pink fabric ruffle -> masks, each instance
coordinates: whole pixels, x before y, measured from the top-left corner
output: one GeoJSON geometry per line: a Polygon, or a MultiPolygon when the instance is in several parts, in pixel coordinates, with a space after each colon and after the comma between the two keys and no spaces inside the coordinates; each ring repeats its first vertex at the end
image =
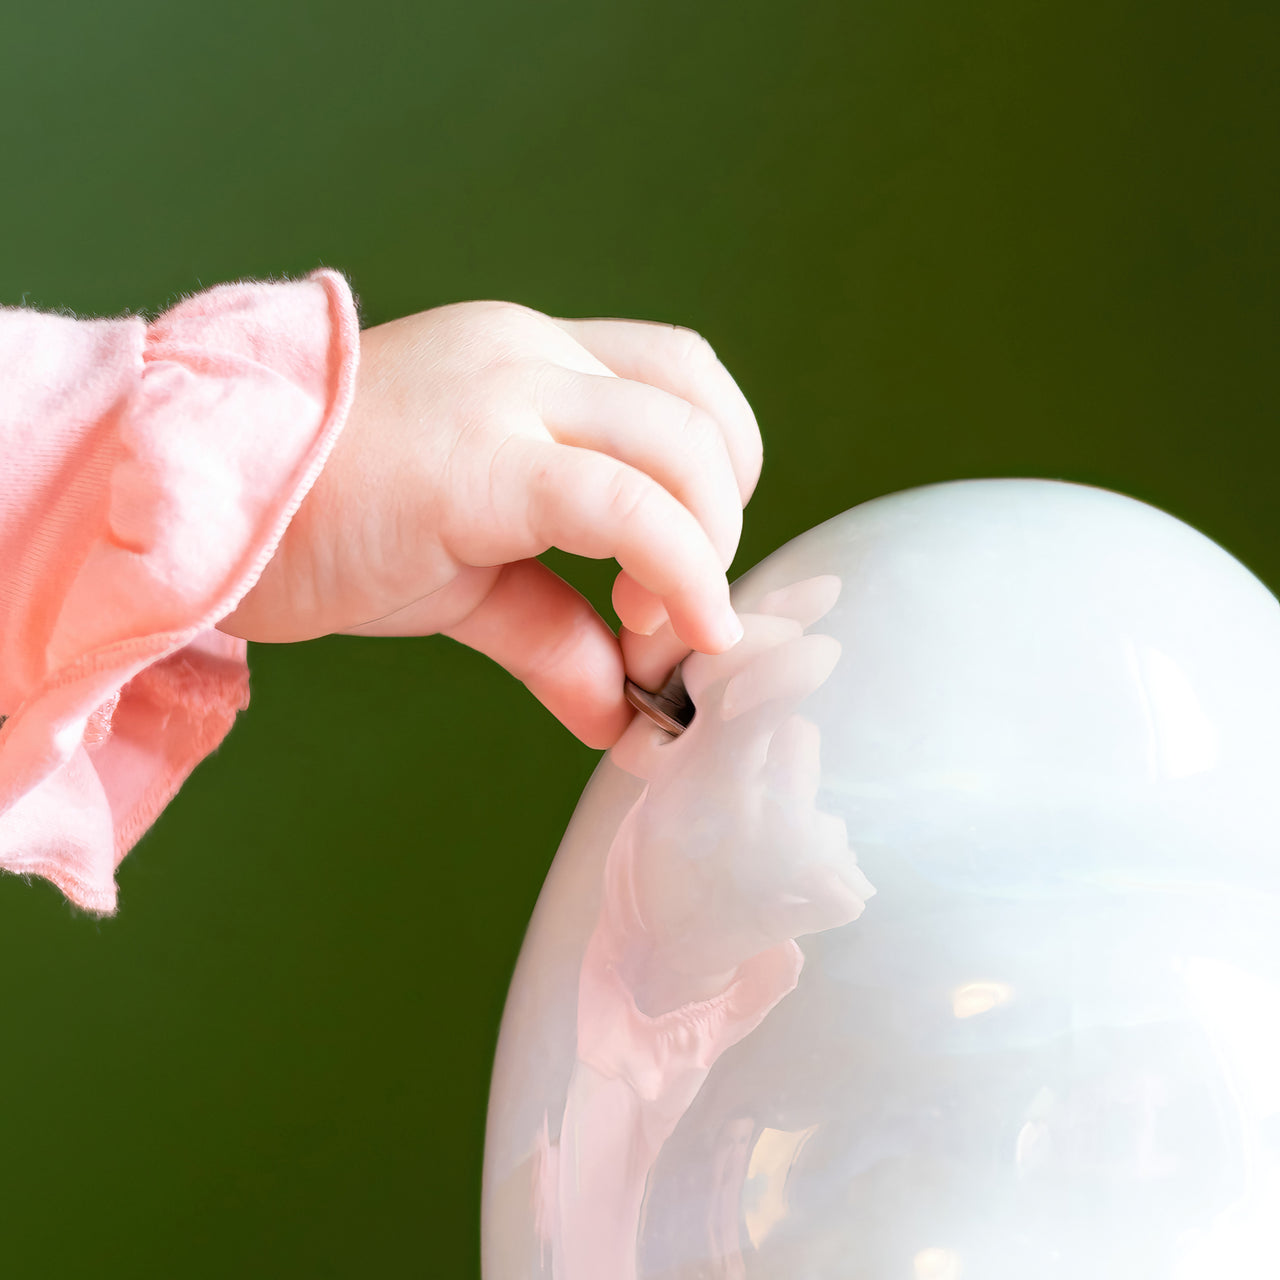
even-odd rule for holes
{"type": "Polygon", "coordinates": [[[301,283],[224,285],[186,300],[150,325],[139,319],[88,321],[0,308],[0,580],[0,797],[0,868],[48,878],[84,910],[106,913],[116,907],[115,868],[199,761],[218,745],[249,698],[245,643],[214,630],[257,580],[339,435],[352,399],[359,351],[358,321],[349,288],[338,274],[322,270],[301,283]]]}

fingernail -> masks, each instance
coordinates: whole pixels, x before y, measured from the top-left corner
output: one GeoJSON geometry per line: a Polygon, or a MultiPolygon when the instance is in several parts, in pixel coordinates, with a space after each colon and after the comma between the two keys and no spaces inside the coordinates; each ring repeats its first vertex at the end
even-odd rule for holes
{"type": "Polygon", "coordinates": [[[669,620],[666,610],[659,605],[647,613],[641,613],[633,619],[634,625],[627,626],[635,635],[652,636],[669,620]]]}
{"type": "Polygon", "coordinates": [[[745,631],[741,621],[731,608],[722,621],[718,634],[722,652],[731,648],[744,638],[745,631]]]}

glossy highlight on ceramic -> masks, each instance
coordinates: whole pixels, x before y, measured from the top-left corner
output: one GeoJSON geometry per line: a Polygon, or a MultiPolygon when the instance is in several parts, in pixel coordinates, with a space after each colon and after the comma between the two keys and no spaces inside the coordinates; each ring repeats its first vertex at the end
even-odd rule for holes
{"type": "Polygon", "coordinates": [[[793,540],[734,587],[747,635],[730,653],[687,660],[683,675],[698,714],[676,740],[639,718],[592,778],[547,879],[513,980],[495,1067],[487,1141],[483,1223],[485,1280],[915,1280],[1132,1279],[1211,1280],[1280,1272],[1280,974],[1280,605],[1236,560],[1194,530],[1143,504],[1100,490],[1045,481],[978,481],[918,489],[862,505],[793,540]]]}

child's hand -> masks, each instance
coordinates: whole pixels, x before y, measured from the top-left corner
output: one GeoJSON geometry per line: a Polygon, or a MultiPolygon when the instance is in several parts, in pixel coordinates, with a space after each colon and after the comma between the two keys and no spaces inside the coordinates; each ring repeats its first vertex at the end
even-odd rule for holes
{"type": "Polygon", "coordinates": [[[444,307],[364,331],[355,403],[335,450],[259,580],[221,629],[255,641],[295,641],[334,632],[374,635],[446,634],[495,658],[590,746],[610,746],[631,718],[622,696],[624,665],[618,640],[584,598],[533,558],[550,548],[621,563],[613,600],[625,627],[647,634],[668,621],[680,644],[711,654],[726,650],[742,633],[731,610],[725,573],[738,544],[742,509],[758,478],[762,450],[754,415],[728,373],[696,334],[669,326],[609,320],[563,321],[509,303],[477,302],[444,307]]]}

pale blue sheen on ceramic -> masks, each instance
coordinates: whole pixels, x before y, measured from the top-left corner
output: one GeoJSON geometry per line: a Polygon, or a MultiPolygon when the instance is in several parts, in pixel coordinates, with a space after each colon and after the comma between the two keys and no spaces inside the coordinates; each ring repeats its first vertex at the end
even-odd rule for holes
{"type": "MultiPolygon", "coordinates": [[[[1193,529],[1145,505],[1105,491],[1050,482],[1000,480],[939,485],[868,502],[791,541],[736,584],[735,607],[748,614],[779,589],[824,574],[840,578],[839,600],[809,631],[839,640],[839,662],[798,711],[821,731],[819,811],[843,819],[851,852],[877,892],[853,922],[797,938],[805,960],[799,983],[747,1037],[719,1056],[651,1168],[634,1251],[635,1276],[654,1280],[1238,1280],[1280,1276],[1280,605],[1242,565],[1193,529]],[[736,1221],[726,1244],[726,1203],[736,1221]]],[[[643,784],[605,758],[585,794],[540,899],[510,992],[495,1070],[485,1159],[485,1280],[549,1278],[554,1265],[538,1234],[530,1172],[540,1141],[555,1143],[575,1058],[578,967],[598,913],[604,855],[643,784]]],[[[724,793],[689,799],[689,829],[712,816],[724,793]]]]}

